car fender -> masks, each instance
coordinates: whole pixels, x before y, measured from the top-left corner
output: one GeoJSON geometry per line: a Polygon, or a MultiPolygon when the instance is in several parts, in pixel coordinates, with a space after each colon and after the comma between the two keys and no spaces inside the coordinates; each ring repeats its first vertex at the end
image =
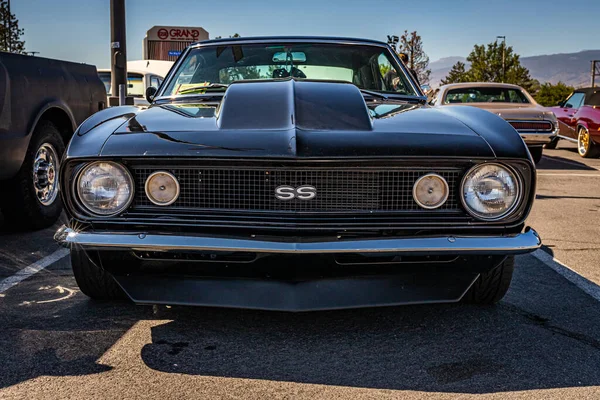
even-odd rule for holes
{"type": "Polygon", "coordinates": [[[486,110],[468,106],[443,106],[435,108],[440,112],[444,113],[453,117],[460,121],[481,137],[487,142],[497,158],[531,158],[527,148],[518,132],[505,120],[499,116],[486,110]]]}
{"type": "Polygon", "coordinates": [[[65,154],[65,158],[82,157],[93,157],[99,155],[107,139],[122,125],[138,113],[140,109],[134,106],[121,106],[117,107],[110,107],[94,114],[86,119],[77,129],[69,145],[65,154]]]}

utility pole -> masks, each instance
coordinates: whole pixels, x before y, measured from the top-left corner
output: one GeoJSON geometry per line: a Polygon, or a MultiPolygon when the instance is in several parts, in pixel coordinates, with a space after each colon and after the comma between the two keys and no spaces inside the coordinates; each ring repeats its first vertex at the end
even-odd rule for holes
{"type": "Polygon", "coordinates": [[[397,45],[399,41],[399,37],[395,35],[389,35],[387,36],[388,40],[387,44],[391,46],[394,50],[396,53],[397,51],[397,45]]]}
{"type": "Polygon", "coordinates": [[[133,105],[133,97],[126,97],[127,93],[126,37],[125,0],[110,0],[111,45],[111,95],[108,102],[110,106],[129,104],[133,105]],[[119,97],[125,97],[124,104],[119,104],[119,97]]]}
{"type": "Polygon", "coordinates": [[[598,76],[600,79],[600,60],[592,60],[591,63],[591,88],[595,87],[595,82],[596,82],[595,78],[598,76]]]}
{"type": "Polygon", "coordinates": [[[5,24],[7,28],[6,31],[6,39],[7,43],[6,47],[8,52],[11,52],[12,48],[11,27],[11,13],[10,0],[8,0],[7,3],[8,14],[6,20],[6,24],[5,24]]]}
{"type": "Polygon", "coordinates": [[[505,79],[505,75],[506,69],[505,65],[506,45],[506,36],[497,36],[497,39],[503,39],[502,54],[502,83],[504,83],[505,79]]]}

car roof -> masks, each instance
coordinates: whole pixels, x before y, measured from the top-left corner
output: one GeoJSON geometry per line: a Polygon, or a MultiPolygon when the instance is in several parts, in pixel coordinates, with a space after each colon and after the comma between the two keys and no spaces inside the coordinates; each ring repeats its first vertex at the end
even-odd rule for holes
{"type": "Polygon", "coordinates": [[[360,38],[340,37],[312,36],[257,36],[253,37],[245,37],[229,38],[211,39],[194,43],[189,46],[235,43],[271,42],[276,41],[280,42],[284,41],[291,42],[317,42],[344,43],[361,44],[383,46],[388,46],[387,43],[377,40],[360,38]]]}
{"type": "Polygon", "coordinates": [[[511,88],[515,89],[524,90],[523,88],[517,85],[504,83],[486,82],[467,82],[463,83],[454,83],[440,86],[440,89],[444,88],[445,89],[462,88],[485,87],[492,87],[511,88]]]}

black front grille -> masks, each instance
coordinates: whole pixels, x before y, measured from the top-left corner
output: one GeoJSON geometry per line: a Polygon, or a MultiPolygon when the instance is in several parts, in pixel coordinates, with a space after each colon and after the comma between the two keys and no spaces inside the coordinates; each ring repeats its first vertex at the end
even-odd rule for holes
{"type": "Polygon", "coordinates": [[[228,211],[294,213],[326,213],[415,212],[438,213],[442,211],[455,212],[459,211],[458,191],[461,175],[461,169],[416,169],[394,168],[385,169],[299,168],[291,167],[281,168],[219,168],[201,167],[151,168],[134,166],[132,169],[135,177],[137,189],[132,211],[140,211],[146,209],[179,211],[188,210],[204,211],[209,210],[228,211]],[[414,184],[419,177],[432,172],[441,175],[448,182],[450,194],[446,203],[437,210],[424,210],[413,200],[412,189],[414,184]],[[149,175],[158,170],[168,170],[179,180],[181,190],[179,198],[171,206],[159,207],[150,202],[145,193],[145,181],[149,175]],[[275,189],[280,186],[296,186],[309,185],[316,188],[316,197],[310,200],[295,199],[287,201],[280,200],[275,197],[275,189]]]}

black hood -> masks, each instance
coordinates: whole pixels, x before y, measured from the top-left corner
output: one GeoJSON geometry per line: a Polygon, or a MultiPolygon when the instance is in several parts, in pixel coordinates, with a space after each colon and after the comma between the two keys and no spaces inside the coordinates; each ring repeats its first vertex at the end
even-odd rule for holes
{"type": "MultiPolygon", "coordinates": [[[[288,158],[396,157],[432,157],[493,158],[498,154],[473,126],[478,124],[489,131],[490,124],[482,124],[470,114],[453,107],[435,109],[428,106],[395,102],[370,102],[366,104],[360,91],[353,84],[288,80],[235,83],[229,87],[220,105],[202,102],[174,103],[153,106],[132,116],[108,138],[101,151],[101,156],[178,156],[288,158]],[[461,118],[461,114],[467,115],[466,122],[461,118]]],[[[515,130],[500,118],[484,111],[478,110],[489,115],[511,137],[503,139],[511,142],[514,149],[525,148],[515,130]]]]}

